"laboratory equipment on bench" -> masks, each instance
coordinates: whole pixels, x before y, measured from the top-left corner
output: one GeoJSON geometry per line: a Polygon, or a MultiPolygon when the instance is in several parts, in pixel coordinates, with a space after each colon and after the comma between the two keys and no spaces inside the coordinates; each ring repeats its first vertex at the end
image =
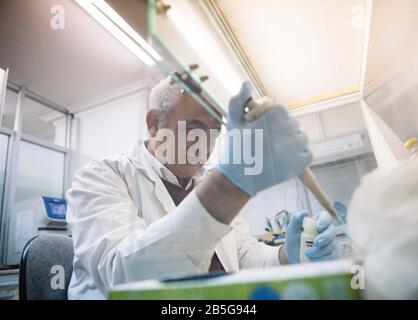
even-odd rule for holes
{"type": "Polygon", "coordinates": [[[11,215],[8,233],[8,238],[6,250],[6,265],[18,265],[24,247],[29,240],[35,236],[43,234],[54,235],[68,235],[68,230],[66,220],[66,211],[67,205],[65,199],[40,196],[16,203],[13,207],[11,215]]]}
{"type": "Polygon", "coordinates": [[[264,242],[269,245],[278,245],[284,241],[287,226],[290,220],[291,215],[287,210],[282,210],[276,214],[272,218],[266,217],[266,225],[265,229],[268,233],[267,239],[264,242]]]}
{"type": "MultiPolygon", "coordinates": [[[[306,168],[299,176],[299,178],[302,182],[311,192],[316,198],[323,207],[330,213],[333,218],[341,223],[345,223],[340,217],[337,211],[333,206],[329,198],[325,192],[320,186],[310,168],[306,168]]],[[[244,114],[244,118],[246,122],[250,122],[254,120],[267,111],[272,107],[273,103],[271,99],[267,97],[264,97],[258,100],[251,97],[245,104],[243,110],[244,114]]]]}

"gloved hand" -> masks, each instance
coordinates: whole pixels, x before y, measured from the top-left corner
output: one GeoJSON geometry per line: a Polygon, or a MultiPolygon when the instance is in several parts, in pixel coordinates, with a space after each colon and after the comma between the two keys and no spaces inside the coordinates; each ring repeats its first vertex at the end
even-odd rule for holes
{"type": "MultiPolygon", "coordinates": [[[[333,258],[334,244],[334,240],[336,236],[336,229],[333,224],[333,219],[329,213],[325,211],[322,211],[317,214],[317,219],[316,228],[319,234],[314,238],[312,247],[305,249],[305,253],[311,262],[312,261],[328,260],[333,258]]],[[[285,246],[285,253],[287,261],[291,264],[298,263],[300,262],[300,250],[301,234],[303,231],[303,221],[304,217],[309,216],[308,211],[304,210],[295,214],[294,215],[286,229],[285,246]]]]}
{"type": "Polygon", "coordinates": [[[297,121],[289,117],[286,109],[279,105],[275,105],[260,117],[249,123],[244,122],[243,109],[245,104],[251,96],[252,90],[249,82],[244,82],[239,94],[231,99],[229,103],[229,111],[227,127],[228,133],[234,130],[241,135],[241,145],[237,146],[232,143],[226,143],[220,163],[216,168],[238,187],[252,196],[261,191],[298,175],[312,160],[312,155],[307,149],[308,140],[306,135],[300,131],[297,121]],[[249,164],[247,159],[251,159],[253,163],[249,164]],[[257,134],[255,129],[260,129],[257,134]],[[255,140],[261,136],[261,140],[255,140]],[[236,158],[240,161],[232,161],[236,158]]]}

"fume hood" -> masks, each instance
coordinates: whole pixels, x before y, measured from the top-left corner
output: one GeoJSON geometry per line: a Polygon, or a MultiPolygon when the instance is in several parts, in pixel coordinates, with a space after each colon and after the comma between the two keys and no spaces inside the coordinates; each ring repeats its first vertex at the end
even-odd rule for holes
{"type": "Polygon", "coordinates": [[[279,1],[197,0],[149,0],[148,5],[148,33],[152,44],[177,63],[170,65],[164,61],[156,63],[169,73],[173,71],[185,72],[201,84],[212,105],[216,105],[226,113],[228,97],[237,90],[244,79],[250,79],[258,96],[267,95],[289,108],[291,114],[298,116],[312,114],[341,106],[347,106],[354,103],[361,104],[367,128],[371,135],[373,149],[377,149],[379,166],[388,165],[394,159],[407,157],[402,143],[411,136],[417,135],[416,119],[414,70],[416,65],[418,22],[416,1],[376,1],[366,0],[344,1],[279,1]],[[405,84],[401,89],[393,83],[405,84]],[[386,94],[391,96],[390,101],[385,101],[386,94]],[[391,117],[395,113],[399,115],[391,117]]]}

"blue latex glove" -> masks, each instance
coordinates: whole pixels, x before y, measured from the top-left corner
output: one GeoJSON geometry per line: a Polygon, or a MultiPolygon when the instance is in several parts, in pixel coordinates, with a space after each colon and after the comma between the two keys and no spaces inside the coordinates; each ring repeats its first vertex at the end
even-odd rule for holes
{"type": "MultiPolygon", "coordinates": [[[[333,258],[334,244],[334,240],[336,236],[336,229],[333,224],[333,219],[327,211],[321,211],[317,216],[317,220],[316,227],[319,234],[314,238],[312,247],[304,250],[306,255],[310,261],[328,260],[333,258]]],[[[291,264],[298,263],[300,262],[300,250],[301,234],[303,231],[303,221],[304,217],[309,216],[308,211],[304,210],[294,214],[286,230],[285,247],[285,253],[287,261],[291,264]]]]}
{"type": "Polygon", "coordinates": [[[312,247],[304,250],[305,254],[309,259],[311,261],[315,261],[330,260],[334,258],[333,254],[335,246],[334,240],[337,233],[336,228],[333,224],[334,220],[330,214],[326,211],[321,211],[317,216],[316,228],[319,234],[314,238],[312,247]]]}
{"type": "Polygon", "coordinates": [[[253,93],[249,82],[244,82],[239,94],[231,99],[229,103],[229,111],[227,127],[228,133],[235,128],[241,135],[241,150],[235,150],[235,155],[240,160],[238,164],[233,163],[234,156],[233,143],[225,144],[221,161],[216,168],[238,187],[252,196],[265,189],[296,176],[306,168],[312,160],[312,155],[307,149],[308,140],[306,135],[300,131],[297,121],[289,117],[286,109],[281,106],[276,105],[252,122],[246,123],[243,116],[243,107],[253,93]],[[248,149],[251,145],[251,156],[255,158],[254,165],[245,164],[244,150],[248,149]],[[255,129],[261,129],[262,135],[262,143],[255,145],[255,129]],[[229,158],[229,164],[223,164],[226,158],[229,158]],[[243,134],[243,131],[250,132],[250,134],[243,134]],[[261,167],[261,171],[254,170],[261,167]]]}
{"type": "Polygon", "coordinates": [[[291,219],[286,229],[285,244],[285,255],[288,263],[292,264],[300,262],[300,252],[301,234],[303,231],[303,221],[304,217],[309,216],[308,210],[304,210],[294,214],[291,219]]]}

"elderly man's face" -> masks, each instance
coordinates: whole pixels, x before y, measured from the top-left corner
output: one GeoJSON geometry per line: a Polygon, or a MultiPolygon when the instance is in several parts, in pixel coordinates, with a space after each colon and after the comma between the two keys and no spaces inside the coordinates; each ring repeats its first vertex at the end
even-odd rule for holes
{"type": "MultiPolygon", "coordinates": [[[[176,159],[175,163],[165,163],[165,166],[179,178],[188,178],[194,176],[202,166],[203,162],[197,164],[190,160],[190,154],[196,152],[190,152],[198,145],[207,144],[203,150],[207,154],[202,154],[202,148],[197,150],[196,154],[199,158],[208,159],[214,147],[214,133],[219,132],[221,128],[221,124],[206,111],[206,109],[199,104],[189,95],[183,94],[178,100],[173,108],[169,111],[166,122],[163,126],[165,130],[168,129],[173,132],[175,139],[175,144],[165,144],[168,146],[167,153],[171,153],[174,159],[176,159]],[[204,139],[197,144],[197,140],[202,138],[194,135],[196,133],[205,134],[204,139]],[[178,141],[184,141],[184,143],[178,141]]],[[[162,141],[157,141],[154,146],[157,148],[164,142],[162,141]]]]}

